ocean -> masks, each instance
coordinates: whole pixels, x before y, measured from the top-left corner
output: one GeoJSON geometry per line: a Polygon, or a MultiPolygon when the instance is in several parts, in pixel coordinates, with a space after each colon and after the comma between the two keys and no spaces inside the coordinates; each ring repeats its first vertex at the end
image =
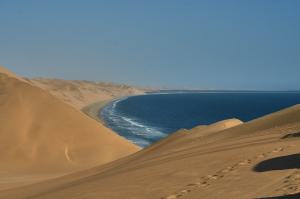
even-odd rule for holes
{"type": "Polygon", "coordinates": [[[180,129],[190,129],[198,125],[204,125],[211,124],[218,121],[231,118],[236,118],[246,122],[265,115],[296,104],[300,103],[300,92],[178,92],[162,93],[160,92],[143,95],[129,97],[116,100],[110,103],[100,110],[99,115],[108,127],[112,129],[120,135],[142,147],[146,147],[174,132],[180,129]]]}

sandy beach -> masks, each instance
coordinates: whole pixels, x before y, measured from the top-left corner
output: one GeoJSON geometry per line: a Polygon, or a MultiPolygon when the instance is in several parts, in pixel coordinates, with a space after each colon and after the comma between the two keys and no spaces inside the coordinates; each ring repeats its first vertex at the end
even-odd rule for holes
{"type": "Polygon", "coordinates": [[[81,109],[83,112],[92,118],[103,124],[104,124],[104,123],[100,116],[99,115],[100,112],[102,108],[106,106],[108,104],[114,100],[106,100],[104,101],[100,101],[86,106],[81,109]]]}
{"type": "Polygon", "coordinates": [[[125,85],[121,85],[109,83],[99,82],[86,81],[74,80],[50,79],[42,78],[29,79],[31,83],[43,89],[79,110],[86,114],[95,120],[99,122],[104,125],[104,123],[99,115],[100,109],[114,100],[128,96],[143,95],[146,91],[150,91],[150,89],[146,89],[133,87],[125,85]]]}
{"type": "Polygon", "coordinates": [[[127,96],[143,94],[150,89],[140,88],[126,85],[109,83],[103,82],[97,82],[81,80],[68,80],[58,79],[36,78],[28,79],[29,82],[38,87],[50,93],[63,101],[79,110],[86,109],[90,109],[86,107],[97,107],[94,105],[98,105],[101,107],[102,103],[108,102],[115,99],[127,96]]]}

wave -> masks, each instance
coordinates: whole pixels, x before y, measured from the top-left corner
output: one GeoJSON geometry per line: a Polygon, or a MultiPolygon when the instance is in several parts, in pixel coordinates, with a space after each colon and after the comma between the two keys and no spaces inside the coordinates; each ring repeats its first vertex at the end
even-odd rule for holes
{"type": "Polygon", "coordinates": [[[149,146],[151,143],[151,142],[144,139],[134,138],[128,140],[132,141],[131,142],[139,146],[144,148],[145,147],[149,146]]]}
{"type": "Polygon", "coordinates": [[[137,122],[136,122],[132,119],[125,117],[121,117],[122,119],[126,121],[133,126],[144,128],[145,126],[137,122]]]}
{"type": "Polygon", "coordinates": [[[114,100],[111,105],[113,110],[114,109],[115,109],[118,103],[121,101],[128,99],[128,97],[124,97],[117,100],[114,100]]]}
{"type": "Polygon", "coordinates": [[[119,99],[112,102],[103,108],[100,114],[104,121],[107,126],[112,129],[120,135],[124,137],[134,143],[142,147],[146,147],[155,141],[167,136],[167,134],[162,132],[163,130],[157,127],[149,125],[144,121],[138,119],[125,114],[118,111],[118,104],[122,101],[128,99],[128,96],[123,98],[119,99]]]}

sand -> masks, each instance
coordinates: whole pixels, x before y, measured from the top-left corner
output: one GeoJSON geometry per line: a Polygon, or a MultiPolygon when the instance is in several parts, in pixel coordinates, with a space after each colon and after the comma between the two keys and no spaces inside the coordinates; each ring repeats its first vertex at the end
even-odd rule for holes
{"type": "Polygon", "coordinates": [[[0,71],[0,127],[0,190],[21,184],[31,183],[37,180],[41,180],[53,176],[57,176],[85,169],[112,161],[128,155],[139,150],[139,148],[81,112],[45,91],[35,86],[30,82],[19,77],[10,72],[1,66],[0,71]]]}
{"type": "MultiPolygon", "coordinates": [[[[118,199],[122,198],[139,199],[175,199],[179,198],[200,199],[220,199],[281,198],[300,198],[300,156],[299,152],[300,136],[300,104],[269,115],[244,123],[236,119],[230,119],[206,126],[201,126],[188,130],[181,130],[147,148],[112,162],[49,180],[8,190],[0,191],[0,198],[11,199],[23,199],[27,198],[42,199],[78,199],[103,199],[118,199]]],[[[105,151],[107,152],[121,148],[120,142],[105,151]]],[[[43,144],[58,147],[62,144],[48,141],[43,144]]],[[[60,161],[67,162],[67,158],[65,154],[61,159],[57,159],[56,164],[61,165],[60,161]]],[[[51,147],[50,154],[56,154],[55,150],[51,147]]],[[[87,144],[93,145],[93,141],[87,139],[87,144]]],[[[28,114],[24,112],[20,117],[24,118],[28,114]]],[[[101,142],[106,146],[111,145],[107,142],[101,142]]],[[[53,130],[61,132],[61,127],[53,130]]],[[[53,164],[53,159],[49,159],[49,164],[53,164]]],[[[8,155],[12,159],[19,157],[8,155]]],[[[60,136],[54,132],[53,137],[60,136]]],[[[23,153],[30,154],[30,150],[23,153]]],[[[59,111],[54,109],[53,114],[59,111]]],[[[14,144],[16,138],[12,138],[14,144]]],[[[28,172],[36,172],[29,169],[28,172]]]]}
{"type": "Polygon", "coordinates": [[[86,106],[81,109],[82,113],[83,111],[84,113],[92,118],[97,121],[104,125],[105,125],[105,123],[102,119],[99,114],[102,108],[104,107],[112,101],[113,100],[105,100],[103,101],[99,101],[92,104],[86,106]]]}
{"type": "Polygon", "coordinates": [[[90,105],[97,104],[104,102],[110,101],[114,99],[119,98],[126,96],[136,95],[143,94],[151,89],[146,89],[135,87],[119,84],[100,82],[73,80],[54,79],[38,78],[34,78],[29,80],[32,84],[41,88],[74,107],[79,110],[83,109],[86,107],[90,107],[90,105]]]}

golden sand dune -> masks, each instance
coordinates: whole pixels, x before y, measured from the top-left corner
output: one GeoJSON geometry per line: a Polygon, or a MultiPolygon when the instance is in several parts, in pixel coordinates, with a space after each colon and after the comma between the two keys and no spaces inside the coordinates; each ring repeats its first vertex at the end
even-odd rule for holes
{"type": "Polygon", "coordinates": [[[0,74],[3,74],[9,77],[11,77],[19,80],[22,81],[26,82],[26,80],[17,76],[17,75],[13,73],[4,67],[2,66],[0,66],[0,74]]]}
{"type": "Polygon", "coordinates": [[[287,195],[295,198],[299,197],[300,187],[300,161],[299,148],[300,140],[299,136],[300,128],[300,106],[295,106],[243,124],[238,120],[234,119],[221,122],[212,125],[186,130],[179,131],[167,138],[145,149],[127,157],[99,167],[29,186],[0,192],[0,198],[15,199],[31,198],[40,199],[64,199],[68,198],[93,199],[97,198],[114,199],[126,198],[135,199],[175,199],[179,198],[200,199],[223,199],[266,198],[287,195]]]}
{"type": "Polygon", "coordinates": [[[102,125],[91,119],[79,111],[61,101],[47,92],[23,80],[12,73],[1,67],[0,70],[0,174],[0,189],[14,185],[40,180],[44,178],[68,173],[106,163],[137,151],[139,148],[114,133],[102,125]]]}
{"type": "Polygon", "coordinates": [[[34,79],[30,79],[31,83],[49,92],[65,102],[68,103],[78,109],[81,109],[93,103],[100,101],[106,101],[125,96],[131,95],[144,94],[145,89],[138,88],[130,86],[125,85],[121,85],[109,83],[88,81],[70,80],[54,79],[36,78],[34,79]]]}

